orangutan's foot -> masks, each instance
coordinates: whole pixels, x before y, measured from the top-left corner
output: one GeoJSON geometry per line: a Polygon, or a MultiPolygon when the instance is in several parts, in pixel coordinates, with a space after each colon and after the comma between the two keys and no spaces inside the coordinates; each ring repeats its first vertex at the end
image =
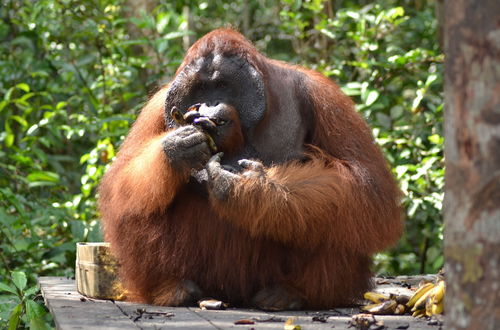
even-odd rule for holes
{"type": "Polygon", "coordinates": [[[159,290],[156,295],[153,299],[153,304],[157,305],[170,306],[192,306],[196,305],[197,301],[202,298],[202,292],[200,288],[193,282],[189,280],[184,280],[174,285],[170,285],[166,287],[162,290],[159,290]]]}
{"type": "Polygon", "coordinates": [[[293,289],[281,286],[275,286],[273,287],[265,288],[259,291],[252,300],[253,305],[258,308],[264,310],[274,311],[287,310],[296,310],[300,309],[303,305],[303,301],[299,294],[293,289]]]}

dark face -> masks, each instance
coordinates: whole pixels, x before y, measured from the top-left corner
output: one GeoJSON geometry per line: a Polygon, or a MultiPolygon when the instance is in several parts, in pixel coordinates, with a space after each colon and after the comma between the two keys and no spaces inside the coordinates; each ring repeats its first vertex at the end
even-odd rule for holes
{"type": "Polygon", "coordinates": [[[245,60],[237,56],[225,56],[215,53],[195,60],[184,68],[176,77],[169,90],[166,101],[166,112],[167,126],[172,127],[172,122],[169,112],[174,105],[182,111],[195,104],[200,103],[212,108],[220,104],[225,104],[233,107],[237,110],[242,127],[242,131],[246,138],[250,138],[251,131],[263,118],[265,111],[265,105],[264,84],[260,73],[245,60]]]}
{"type": "Polygon", "coordinates": [[[300,101],[304,88],[301,75],[294,70],[288,70],[264,61],[259,62],[262,67],[256,68],[244,56],[234,55],[223,55],[216,50],[207,55],[196,58],[186,65],[177,75],[171,84],[166,97],[165,116],[167,127],[175,127],[176,123],[169,112],[175,107],[185,114],[191,106],[198,104],[199,112],[205,114],[214,122],[220,122],[212,133],[217,146],[231,145],[233,154],[229,155],[225,152],[224,163],[233,163],[238,159],[258,159],[267,165],[285,162],[292,159],[300,159],[303,154],[303,146],[308,131],[309,123],[303,112],[307,107],[300,101]],[[236,118],[239,123],[239,130],[242,137],[241,144],[237,149],[234,141],[226,141],[226,138],[234,138],[236,118]]]}

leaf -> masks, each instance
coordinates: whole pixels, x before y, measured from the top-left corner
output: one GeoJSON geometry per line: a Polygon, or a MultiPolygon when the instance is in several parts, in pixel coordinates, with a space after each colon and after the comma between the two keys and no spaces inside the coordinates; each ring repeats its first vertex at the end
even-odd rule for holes
{"type": "Polygon", "coordinates": [[[31,182],[28,184],[29,188],[41,187],[50,186],[55,186],[57,183],[45,181],[38,181],[36,182],[31,182]]]}
{"type": "Polygon", "coordinates": [[[73,220],[70,224],[70,228],[72,235],[72,237],[79,241],[83,240],[85,233],[85,226],[82,222],[82,221],[73,220]]]}
{"type": "Polygon", "coordinates": [[[26,135],[28,135],[28,136],[33,134],[38,128],[40,126],[37,124],[32,125],[28,130],[27,129],[26,135]]]}
{"type": "Polygon", "coordinates": [[[425,83],[425,87],[428,87],[438,79],[438,75],[436,74],[433,74],[429,75],[425,83]]]}
{"type": "Polygon", "coordinates": [[[30,90],[30,88],[28,84],[24,83],[20,83],[16,85],[17,88],[22,90],[26,92],[27,94],[30,90]]]}
{"type": "Polygon", "coordinates": [[[17,115],[13,115],[8,118],[16,121],[21,125],[24,127],[26,127],[28,125],[27,121],[23,118],[17,115]]]}
{"type": "Polygon", "coordinates": [[[444,139],[438,134],[434,134],[430,136],[429,135],[428,139],[431,143],[439,145],[442,145],[444,143],[444,139]]]}
{"type": "Polygon", "coordinates": [[[82,164],[86,162],[90,157],[90,154],[88,153],[83,155],[82,155],[80,159],[80,164],[82,164]]]}
{"type": "Polygon", "coordinates": [[[5,139],[4,138],[5,144],[7,147],[11,147],[13,145],[14,141],[14,135],[11,133],[7,133],[5,139]]]}
{"type": "Polygon", "coordinates": [[[394,22],[396,18],[403,16],[404,16],[405,12],[403,7],[395,7],[388,10],[386,16],[391,22],[394,22]]]}
{"type": "Polygon", "coordinates": [[[33,319],[30,319],[30,330],[43,330],[50,329],[46,323],[45,322],[43,318],[37,318],[33,319]]]}
{"type": "Polygon", "coordinates": [[[164,35],[163,38],[165,40],[170,40],[179,38],[189,34],[190,33],[188,33],[184,31],[177,31],[175,32],[171,32],[164,35]]]}
{"type": "Polygon", "coordinates": [[[377,100],[379,96],[379,92],[375,90],[373,90],[368,93],[365,103],[367,107],[371,105],[377,100]]]}
{"type": "Polygon", "coordinates": [[[422,100],[424,96],[421,90],[418,90],[417,92],[417,96],[415,98],[412,103],[412,112],[416,112],[417,108],[419,107],[422,100]]]}
{"type": "Polygon", "coordinates": [[[0,113],[9,103],[10,102],[6,100],[2,100],[0,103],[0,113]]]}
{"type": "Polygon", "coordinates": [[[6,284],[2,282],[0,282],[0,291],[3,291],[12,293],[16,295],[17,297],[17,290],[13,287],[6,284]]]}
{"type": "Polygon", "coordinates": [[[158,33],[163,34],[165,31],[168,25],[170,20],[170,16],[168,13],[164,12],[160,12],[157,17],[157,21],[156,28],[158,32],[158,33]]]}
{"type": "Polygon", "coordinates": [[[393,107],[392,107],[390,111],[390,117],[393,119],[397,119],[403,114],[404,110],[403,106],[397,105],[393,107]]]}
{"type": "Polygon", "coordinates": [[[385,114],[383,113],[377,113],[376,116],[378,123],[385,128],[390,128],[391,124],[391,118],[385,114]]]}
{"type": "Polygon", "coordinates": [[[331,31],[323,28],[323,29],[320,30],[321,33],[328,37],[332,39],[335,39],[336,38],[335,34],[331,31]]]}
{"type": "Polygon", "coordinates": [[[52,249],[44,253],[43,256],[44,259],[53,259],[53,258],[62,254],[68,251],[73,251],[74,249],[74,243],[70,242],[66,242],[58,246],[53,247],[52,249]]]}
{"type": "Polygon", "coordinates": [[[8,89],[4,96],[4,100],[8,101],[11,100],[12,92],[13,94],[14,88],[12,87],[8,89]]]}
{"type": "Polygon", "coordinates": [[[22,291],[26,287],[27,281],[26,274],[23,272],[18,271],[14,271],[13,273],[12,271],[12,280],[18,289],[22,291]]]}
{"type": "Polygon", "coordinates": [[[347,83],[342,89],[346,94],[351,96],[356,95],[360,95],[362,87],[361,83],[357,82],[349,82],[351,83],[347,83]]]}
{"type": "Polygon", "coordinates": [[[33,92],[29,93],[28,93],[24,95],[20,98],[19,99],[22,103],[26,103],[27,100],[36,95],[34,94],[36,93],[31,93],[33,92]]]}
{"type": "Polygon", "coordinates": [[[20,319],[22,312],[22,304],[18,304],[12,311],[9,318],[8,326],[8,330],[16,330],[18,327],[20,320],[20,319]]]}
{"type": "Polygon", "coordinates": [[[26,303],[26,313],[28,317],[29,321],[37,318],[42,318],[44,317],[46,313],[45,309],[34,301],[32,300],[27,300],[26,303]]]}
{"type": "MultiPolygon", "coordinates": [[[[8,214],[4,208],[0,207],[0,224],[2,224],[6,226],[11,226],[16,220],[17,219],[13,216],[8,214]]],[[[0,286],[2,283],[3,282],[0,282],[0,286]]]]}
{"type": "Polygon", "coordinates": [[[24,297],[28,297],[31,296],[35,294],[39,291],[39,287],[37,286],[38,285],[34,286],[26,290],[25,291],[24,295],[26,296],[24,297]]]}
{"type": "Polygon", "coordinates": [[[408,171],[408,167],[404,165],[400,165],[395,168],[395,173],[396,171],[397,177],[398,179],[402,178],[404,174],[408,171]]]}
{"type": "Polygon", "coordinates": [[[59,110],[67,106],[67,102],[63,101],[59,101],[61,102],[58,102],[56,106],[56,110],[59,110]]]}
{"type": "Polygon", "coordinates": [[[56,173],[51,172],[47,171],[34,171],[27,176],[27,180],[30,182],[47,182],[58,183],[60,178],[58,174],[56,173]]]}

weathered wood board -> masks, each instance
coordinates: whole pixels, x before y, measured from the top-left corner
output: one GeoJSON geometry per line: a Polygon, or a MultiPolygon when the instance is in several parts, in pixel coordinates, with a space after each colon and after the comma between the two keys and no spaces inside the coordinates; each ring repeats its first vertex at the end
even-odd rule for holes
{"type": "MultiPolygon", "coordinates": [[[[162,307],[125,302],[91,299],[81,295],[77,292],[74,280],[60,277],[40,277],[39,281],[44,299],[47,306],[54,318],[57,329],[67,330],[72,329],[222,329],[284,329],[284,322],[291,317],[295,317],[295,324],[300,325],[302,330],[313,329],[354,329],[349,323],[353,315],[359,313],[359,308],[342,308],[326,311],[268,312],[257,310],[231,308],[218,311],[202,310],[196,307],[162,307]],[[242,319],[251,320],[254,324],[238,325],[234,322],[242,319]]],[[[429,325],[427,320],[413,318],[407,315],[403,316],[375,316],[377,321],[382,321],[386,329],[438,329],[442,326],[429,325]]],[[[386,292],[398,292],[403,293],[408,289],[399,284],[406,283],[414,285],[420,281],[423,277],[400,277],[390,280],[378,280],[377,291],[386,292]]]]}

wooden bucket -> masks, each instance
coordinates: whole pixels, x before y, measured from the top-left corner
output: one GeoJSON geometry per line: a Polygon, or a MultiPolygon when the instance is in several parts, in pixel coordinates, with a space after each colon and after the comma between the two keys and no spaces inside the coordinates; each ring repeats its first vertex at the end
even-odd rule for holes
{"type": "Polygon", "coordinates": [[[81,294],[91,298],[104,299],[123,300],[125,297],[124,291],[117,275],[118,267],[118,263],[110,252],[109,243],[77,243],[76,264],[75,275],[76,279],[77,291],[81,294]]]}

